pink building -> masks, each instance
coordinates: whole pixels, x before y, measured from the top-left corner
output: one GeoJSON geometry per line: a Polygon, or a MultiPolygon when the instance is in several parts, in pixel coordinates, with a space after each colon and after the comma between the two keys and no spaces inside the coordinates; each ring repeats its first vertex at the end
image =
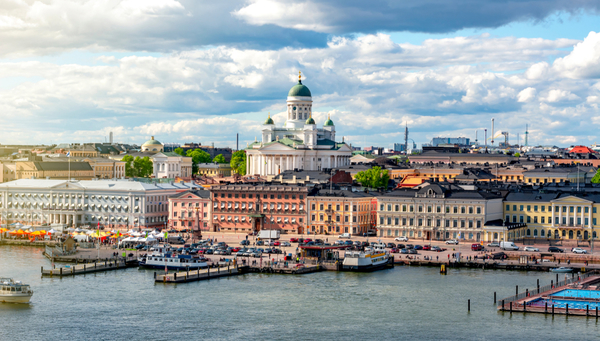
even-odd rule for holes
{"type": "Polygon", "coordinates": [[[184,230],[188,229],[196,231],[211,231],[211,222],[210,218],[211,214],[210,193],[208,190],[188,190],[169,197],[169,227],[178,230],[184,230]]]}

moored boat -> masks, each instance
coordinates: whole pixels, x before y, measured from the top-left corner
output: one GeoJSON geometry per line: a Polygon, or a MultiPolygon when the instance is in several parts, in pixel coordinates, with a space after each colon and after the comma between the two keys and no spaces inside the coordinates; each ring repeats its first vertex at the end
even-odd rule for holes
{"type": "Polygon", "coordinates": [[[30,300],[33,294],[33,291],[28,284],[24,284],[19,281],[15,281],[10,278],[0,278],[0,302],[9,303],[29,303],[30,300]]]}
{"type": "Polygon", "coordinates": [[[569,273],[573,271],[573,269],[572,268],[564,267],[557,267],[559,268],[554,268],[550,269],[551,272],[558,273],[569,273]]]}
{"type": "Polygon", "coordinates": [[[370,251],[346,251],[343,262],[343,270],[348,271],[366,272],[379,270],[386,268],[390,261],[390,256],[389,252],[382,249],[377,249],[370,251]]]}
{"type": "Polygon", "coordinates": [[[195,257],[188,255],[177,255],[171,252],[170,246],[167,245],[163,246],[158,246],[153,248],[153,252],[149,255],[143,255],[138,258],[139,267],[159,269],[165,269],[165,267],[169,270],[193,270],[206,268],[208,267],[207,260],[203,258],[195,257]]]}

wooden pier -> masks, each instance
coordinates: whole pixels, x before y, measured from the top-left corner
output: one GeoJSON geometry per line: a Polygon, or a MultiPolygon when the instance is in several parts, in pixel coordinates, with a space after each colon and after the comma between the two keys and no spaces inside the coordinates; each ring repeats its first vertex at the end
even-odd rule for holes
{"type": "Polygon", "coordinates": [[[231,265],[223,266],[212,268],[170,273],[164,274],[159,274],[154,271],[154,278],[156,283],[184,283],[221,277],[234,276],[248,272],[248,266],[239,266],[231,265]]]}
{"type": "Polygon", "coordinates": [[[129,268],[138,266],[137,261],[126,261],[121,259],[119,260],[113,260],[82,264],[72,265],[67,267],[63,267],[51,269],[47,269],[41,268],[41,272],[42,276],[56,277],[72,276],[104,271],[108,271],[129,268]]]}
{"type": "MultiPolygon", "coordinates": [[[[529,271],[537,271],[548,272],[553,268],[559,267],[557,266],[559,265],[539,263],[521,264],[505,261],[491,260],[464,261],[459,262],[455,261],[420,260],[396,259],[394,264],[400,265],[421,266],[439,267],[444,264],[446,268],[468,268],[489,269],[506,270],[529,271]]],[[[567,266],[574,271],[581,271],[583,272],[598,269],[597,266],[578,267],[573,265],[574,266],[567,266]]]]}

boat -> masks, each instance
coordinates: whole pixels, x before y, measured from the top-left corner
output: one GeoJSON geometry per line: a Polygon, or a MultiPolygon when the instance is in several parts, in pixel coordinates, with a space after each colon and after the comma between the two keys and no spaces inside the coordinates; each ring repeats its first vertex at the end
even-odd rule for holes
{"type": "Polygon", "coordinates": [[[169,245],[159,246],[152,248],[153,252],[149,255],[143,255],[138,258],[139,267],[159,269],[165,269],[165,267],[169,270],[192,270],[208,268],[207,259],[189,255],[177,255],[170,251],[171,249],[169,245]]]}
{"type": "Polygon", "coordinates": [[[389,252],[383,249],[375,249],[368,251],[347,251],[345,254],[342,266],[343,270],[348,271],[367,272],[379,270],[386,268],[391,260],[389,252]]]}
{"type": "Polygon", "coordinates": [[[29,285],[21,283],[20,281],[15,281],[10,278],[0,278],[0,302],[7,303],[29,303],[33,293],[29,285]]]}
{"type": "Polygon", "coordinates": [[[573,271],[573,269],[572,268],[564,267],[557,267],[559,268],[554,268],[550,269],[551,272],[558,273],[569,273],[573,271]]]}

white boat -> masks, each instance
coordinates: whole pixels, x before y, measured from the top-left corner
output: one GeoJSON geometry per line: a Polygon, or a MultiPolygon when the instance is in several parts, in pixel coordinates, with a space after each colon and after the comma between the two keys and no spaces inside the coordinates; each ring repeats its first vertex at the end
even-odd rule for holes
{"type": "Polygon", "coordinates": [[[169,245],[157,246],[152,248],[153,252],[149,255],[143,255],[137,258],[140,267],[159,269],[164,269],[165,267],[169,270],[192,270],[208,268],[208,265],[205,258],[194,257],[190,255],[176,255],[172,253],[169,245]]]}
{"type": "Polygon", "coordinates": [[[369,251],[346,251],[343,262],[343,270],[363,272],[374,271],[386,268],[390,260],[390,256],[389,252],[382,249],[376,249],[369,251]]]}
{"type": "Polygon", "coordinates": [[[554,268],[550,269],[551,272],[558,273],[569,273],[573,271],[573,269],[572,268],[564,267],[557,267],[559,268],[554,268]]]}
{"type": "Polygon", "coordinates": [[[19,281],[14,281],[10,278],[0,278],[0,302],[9,303],[29,303],[30,300],[33,294],[33,290],[31,290],[30,286],[26,284],[23,284],[19,281]]]}

